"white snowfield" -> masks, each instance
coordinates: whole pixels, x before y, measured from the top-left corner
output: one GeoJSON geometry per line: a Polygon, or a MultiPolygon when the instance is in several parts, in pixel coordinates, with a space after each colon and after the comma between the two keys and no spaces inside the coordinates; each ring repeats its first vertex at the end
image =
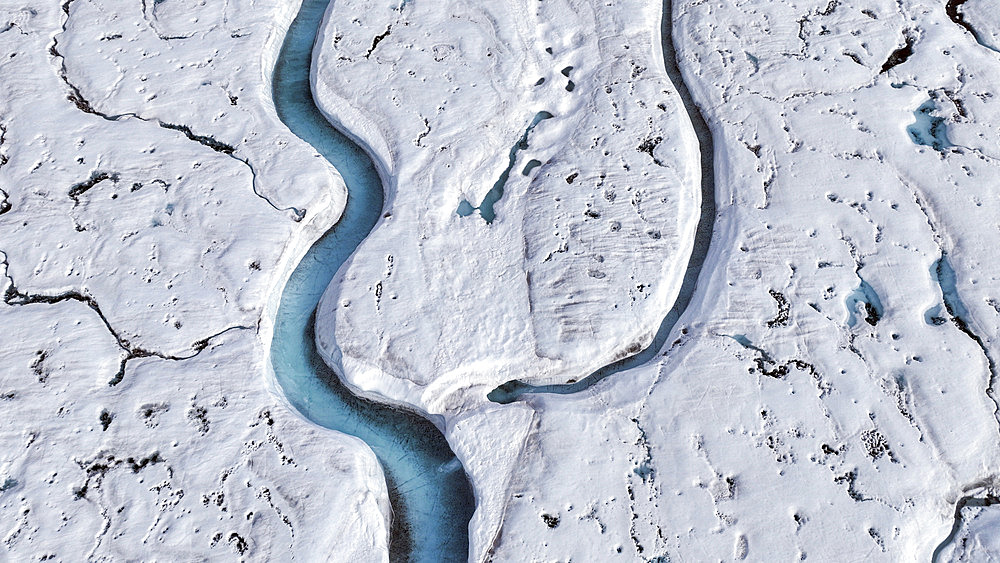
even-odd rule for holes
{"type": "Polygon", "coordinates": [[[675,44],[685,80],[713,133],[718,219],[695,297],[661,357],[573,396],[535,395],[503,407],[482,401],[491,384],[516,378],[536,383],[578,379],[634,341],[644,342],[674,296],[685,259],[697,197],[693,134],[657,60],[659,49],[633,50],[657,33],[655,9],[630,3],[609,6],[578,2],[472,7],[462,3],[371,6],[340,0],[329,11],[315,85],[323,109],[373,150],[389,188],[388,213],[327,292],[317,327],[319,345],[355,389],[437,415],[472,479],[479,507],[470,528],[471,560],[917,560],[988,557],[979,518],[950,535],[956,518],[994,503],[1000,466],[995,379],[1000,312],[997,267],[990,251],[998,245],[996,90],[1000,56],[988,44],[998,16],[980,7],[957,23],[941,2],[822,2],[679,2],[673,6],[675,44]],[[646,247],[644,239],[591,229],[580,213],[600,201],[600,220],[624,220],[632,209],[602,203],[593,179],[609,168],[635,193],[663,193],[675,246],[646,247]],[[654,155],[674,173],[632,159],[611,167],[603,150],[625,159],[650,136],[648,114],[636,108],[616,128],[613,107],[655,106],[644,90],[615,89],[653,75],[670,111],[652,121],[665,132],[654,155]],[[537,125],[514,164],[493,224],[454,212],[464,198],[476,206],[506,163],[505,157],[532,115],[543,110],[556,116],[537,125]],[[664,292],[659,300],[632,302],[631,277],[664,292]],[[585,277],[593,254],[604,255],[601,280],[585,277]],[[574,92],[560,90],[559,68],[571,66],[574,92]],[[649,74],[614,73],[634,56],[649,74]],[[588,180],[579,187],[559,182],[571,169],[588,180]],[[568,235],[567,252],[538,251],[568,235]],[[576,132],[605,140],[604,147],[574,141],[576,132]],[[605,82],[612,87],[610,106],[600,104],[605,82]],[[541,165],[519,176],[533,157],[541,165]]]}
{"type": "Polygon", "coordinates": [[[338,1],[327,11],[316,61],[315,91],[321,109],[372,151],[386,184],[386,215],[326,291],[318,313],[317,343],[323,356],[359,391],[448,418],[482,403],[486,393],[507,380],[523,379],[533,383],[566,383],[647,346],[678,291],[691,248],[699,209],[697,140],[664,69],[659,46],[660,6],[646,2],[606,3],[576,0],[552,2],[523,1],[485,4],[471,1],[381,3],[338,1]],[[490,208],[490,191],[502,187],[502,197],[490,208]],[[462,203],[480,210],[462,217],[457,211],[462,203]]]}
{"type": "MultiPolygon", "coordinates": [[[[372,152],[386,189],[386,214],[329,287],[317,317],[320,350],[356,392],[422,412],[441,426],[475,489],[477,511],[469,525],[470,561],[986,561],[1000,558],[1000,447],[996,379],[1000,354],[1000,198],[1000,14],[988,0],[673,0],[673,43],[685,84],[670,84],[660,44],[661,5],[637,1],[332,1],[317,43],[312,84],[321,110],[372,152]],[[565,383],[646,346],[680,290],[701,209],[699,144],[680,90],[688,89],[711,130],[717,212],[711,244],[691,303],[657,358],[572,395],[530,394],[503,406],[485,396],[502,382],[565,383]]],[[[270,72],[298,3],[269,0],[68,0],[61,4],[0,0],[0,405],[0,560],[388,560],[389,498],[379,461],[360,440],[317,427],[294,413],[273,383],[267,355],[280,289],[310,244],[337,221],[347,193],[337,172],[280,122],[271,103],[270,72]]]]}
{"type": "Polygon", "coordinates": [[[321,429],[295,415],[269,387],[266,356],[270,322],[283,281],[313,240],[333,224],[344,206],[345,190],[337,172],[283,126],[274,113],[268,80],[283,34],[298,6],[282,2],[149,2],[72,0],[65,2],[0,3],[0,190],[0,293],[0,408],[0,560],[268,560],[386,560],[388,502],[382,471],[370,450],[357,439],[321,429]],[[307,210],[305,221],[295,222],[290,207],[307,210]]]}

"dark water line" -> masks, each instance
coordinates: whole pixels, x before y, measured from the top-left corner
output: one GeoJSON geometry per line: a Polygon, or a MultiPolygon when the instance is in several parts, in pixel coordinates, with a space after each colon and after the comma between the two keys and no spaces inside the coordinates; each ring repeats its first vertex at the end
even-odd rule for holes
{"type": "Polygon", "coordinates": [[[1000,498],[988,494],[985,498],[969,497],[964,497],[959,500],[956,506],[953,525],[948,536],[937,546],[933,552],[931,559],[931,563],[938,563],[940,557],[946,547],[952,543],[960,530],[963,521],[962,512],[965,507],[989,507],[1000,503],[1000,498]]]}
{"type": "MultiPolygon", "coordinates": [[[[348,187],[347,204],[340,221],[309,249],[284,286],[276,318],[270,355],[277,382],[292,406],[316,424],[360,438],[373,449],[384,471],[394,515],[390,532],[390,560],[395,561],[441,562],[468,560],[468,525],[476,504],[467,478],[438,428],[420,416],[357,397],[349,391],[317,354],[314,337],[314,313],[320,298],[341,266],[380,220],[385,194],[371,156],[328,122],[313,101],[310,80],[313,44],[329,0],[305,0],[285,37],[273,74],[273,98],[279,117],[293,133],[311,145],[341,173],[348,187]]],[[[351,513],[335,516],[350,519],[351,513]]]]}
{"type": "Polygon", "coordinates": [[[672,307],[663,320],[650,345],[636,354],[610,363],[575,383],[534,386],[515,380],[503,384],[489,393],[488,397],[491,401],[504,404],[512,402],[525,393],[544,393],[571,394],[587,389],[605,378],[648,362],[662,350],[668,338],[681,316],[688,307],[696,289],[699,276],[709,251],[717,210],[715,194],[714,159],[714,145],[711,133],[682,76],[673,42],[672,0],[665,0],[661,22],[661,40],[666,73],[677,90],[699,141],[701,173],[701,210],[692,250],[679,293],[672,307]]]}
{"type": "Polygon", "coordinates": [[[968,0],[947,0],[945,7],[946,15],[956,24],[962,27],[971,34],[974,39],[982,46],[994,52],[999,52],[998,47],[988,44],[969,22],[966,20],[961,8],[968,0]]]}
{"type": "Polygon", "coordinates": [[[985,393],[988,399],[992,402],[994,418],[1000,423],[1000,402],[995,395],[994,386],[997,379],[997,367],[986,341],[969,325],[972,320],[970,313],[961,300],[957,287],[957,277],[947,258],[947,253],[942,250],[941,256],[931,269],[931,273],[936,279],[941,290],[945,308],[955,326],[978,346],[987,363],[988,376],[985,387],[985,393]]]}

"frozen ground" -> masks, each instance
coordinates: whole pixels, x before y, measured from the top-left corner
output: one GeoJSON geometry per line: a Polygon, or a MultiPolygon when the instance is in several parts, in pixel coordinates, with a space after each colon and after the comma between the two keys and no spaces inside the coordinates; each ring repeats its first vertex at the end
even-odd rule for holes
{"type": "MultiPolygon", "coordinates": [[[[327,289],[315,326],[319,350],[355,392],[420,412],[439,426],[467,473],[478,505],[467,530],[472,561],[707,561],[711,560],[978,561],[998,559],[1000,272],[992,254],[999,242],[1000,16],[987,0],[881,0],[605,2],[578,0],[505,3],[335,0],[322,23],[312,80],[320,110],[370,152],[387,194],[380,220],[327,289]],[[651,360],[573,394],[528,393],[505,405],[488,400],[488,393],[510,379],[538,385],[567,383],[648,345],[681,291],[701,213],[701,161],[695,113],[710,127],[717,217],[696,288],[668,339],[651,360]],[[689,100],[679,95],[660,43],[663,10],[689,100]]],[[[1,322],[0,533],[10,559],[285,559],[388,560],[390,498],[379,462],[365,443],[307,422],[276,387],[268,354],[279,298],[294,268],[345,208],[345,185],[335,169],[281,123],[271,100],[270,75],[285,31],[299,7],[266,0],[30,3],[0,3],[0,249],[3,259],[1,322]]]]}

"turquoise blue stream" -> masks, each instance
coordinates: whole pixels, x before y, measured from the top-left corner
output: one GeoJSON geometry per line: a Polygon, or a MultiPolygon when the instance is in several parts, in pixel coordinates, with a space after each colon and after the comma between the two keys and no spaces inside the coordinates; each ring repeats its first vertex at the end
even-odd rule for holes
{"type": "Polygon", "coordinates": [[[273,97],[280,119],[295,133],[335,166],[345,179],[349,194],[344,216],[304,256],[284,288],[276,318],[271,354],[277,381],[291,404],[310,420],[322,426],[360,438],[372,448],[385,471],[394,517],[391,532],[390,557],[392,561],[438,562],[465,561],[468,556],[468,525],[474,509],[474,498],[465,473],[440,432],[432,423],[416,415],[360,398],[352,394],[317,354],[314,341],[314,316],[318,301],[338,270],[377,223],[383,207],[383,191],[376,169],[364,150],[331,125],[317,108],[311,94],[309,77],[312,50],[316,34],[329,0],[305,0],[285,39],[273,75],[273,97]]]}

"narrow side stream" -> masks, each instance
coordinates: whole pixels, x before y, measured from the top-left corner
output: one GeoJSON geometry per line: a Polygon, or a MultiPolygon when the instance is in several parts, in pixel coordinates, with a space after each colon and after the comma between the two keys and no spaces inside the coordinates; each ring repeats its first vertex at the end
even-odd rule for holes
{"type": "Polygon", "coordinates": [[[489,401],[504,404],[512,402],[525,393],[544,393],[571,394],[587,389],[607,377],[648,362],[664,347],[667,339],[691,300],[700,274],[709,250],[716,216],[714,165],[714,145],[710,130],[686,85],[678,65],[672,39],[672,0],[665,0],[661,22],[661,41],[666,73],[680,95],[699,142],[701,165],[701,210],[692,253],[687,266],[679,294],[672,307],[662,321],[650,345],[636,354],[609,364],[574,383],[535,386],[515,380],[502,384],[488,394],[489,401]]]}
{"type": "Polygon", "coordinates": [[[968,0],[948,0],[945,7],[946,13],[953,22],[967,30],[980,45],[992,51],[1000,53],[1000,48],[986,42],[971,24],[965,19],[965,15],[961,8],[968,0]]]}
{"type": "Polygon", "coordinates": [[[391,561],[441,562],[464,561],[468,558],[468,527],[476,502],[464,471],[435,425],[416,415],[354,396],[318,355],[314,341],[314,313],[320,298],[338,270],[377,223],[383,204],[383,190],[374,165],[365,151],[333,127],[315,106],[310,87],[311,54],[316,34],[329,0],[305,0],[284,41],[273,75],[273,98],[279,116],[292,132],[307,142],[338,169],[347,184],[349,195],[344,215],[337,224],[311,247],[287,281],[276,316],[271,355],[277,381],[291,404],[314,423],[360,438],[374,450],[385,472],[394,516],[391,532],[390,555],[391,561]]]}

